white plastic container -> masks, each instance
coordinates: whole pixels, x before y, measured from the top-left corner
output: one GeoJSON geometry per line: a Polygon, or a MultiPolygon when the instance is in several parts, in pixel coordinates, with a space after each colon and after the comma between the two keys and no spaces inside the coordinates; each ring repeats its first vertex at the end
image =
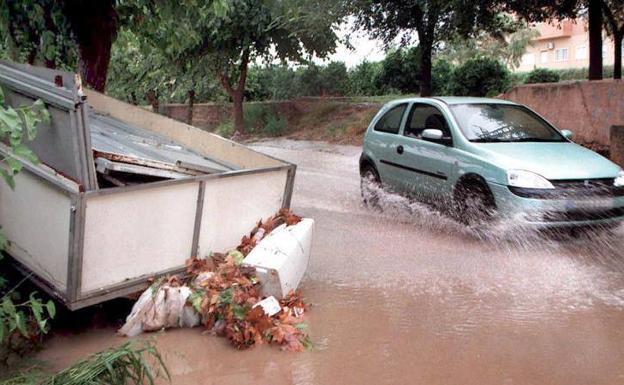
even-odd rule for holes
{"type": "Polygon", "coordinates": [[[310,218],[304,218],[298,224],[291,226],[281,226],[275,229],[257,244],[244,260],[243,264],[256,267],[257,276],[262,284],[262,294],[266,296],[274,296],[278,298],[282,298],[297,288],[306,271],[309,262],[314,228],[314,220],[310,218]]]}

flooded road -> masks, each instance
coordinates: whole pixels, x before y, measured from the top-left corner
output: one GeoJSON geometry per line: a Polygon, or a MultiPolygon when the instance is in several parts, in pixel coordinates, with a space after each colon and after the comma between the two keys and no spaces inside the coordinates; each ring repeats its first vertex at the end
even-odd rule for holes
{"type": "MultiPolygon", "coordinates": [[[[315,346],[313,351],[297,354],[284,353],[273,347],[263,346],[244,352],[234,351],[223,339],[202,335],[202,329],[168,331],[140,337],[154,339],[170,369],[174,384],[285,384],[542,384],[624,384],[624,231],[621,227],[610,234],[586,234],[555,239],[505,225],[487,240],[429,210],[392,195],[384,197],[384,212],[380,214],[364,209],[359,198],[358,147],[278,140],[255,144],[256,149],[298,164],[293,206],[297,213],[315,218],[317,224],[311,262],[301,290],[312,305],[306,321],[315,346]]],[[[88,354],[126,341],[114,335],[114,328],[110,326],[73,333],[57,333],[38,356],[59,369],[88,354]]]]}

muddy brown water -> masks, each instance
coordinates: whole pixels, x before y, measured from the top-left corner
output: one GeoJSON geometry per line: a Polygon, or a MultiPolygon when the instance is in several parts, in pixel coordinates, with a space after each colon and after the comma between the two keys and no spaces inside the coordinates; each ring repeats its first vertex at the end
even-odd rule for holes
{"type": "MultiPolygon", "coordinates": [[[[315,218],[317,223],[311,261],[302,289],[312,308],[306,318],[316,348],[301,354],[285,353],[266,345],[241,353],[229,347],[226,340],[203,334],[201,329],[164,331],[139,337],[153,339],[163,354],[175,384],[500,384],[606,384],[624,384],[624,231],[621,227],[610,234],[588,234],[554,239],[518,229],[511,224],[498,228],[495,236],[485,239],[441,216],[392,194],[384,198],[385,213],[372,213],[361,206],[357,168],[359,147],[278,140],[256,143],[255,148],[298,164],[293,206],[298,213],[315,218]]],[[[57,331],[37,358],[50,362],[53,369],[60,369],[90,353],[125,342],[110,325],[73,332],[57,331]]]]}

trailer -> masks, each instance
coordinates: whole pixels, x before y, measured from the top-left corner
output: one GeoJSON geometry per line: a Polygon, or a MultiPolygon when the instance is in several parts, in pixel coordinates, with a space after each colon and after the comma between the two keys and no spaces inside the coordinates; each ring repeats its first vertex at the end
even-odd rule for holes
{"type": "Polygon", "coordinates": [[[51,115],[51,124],[39,124],[37,136],[29,145],[41,161],[36,164],[12,154],[9,147],[0,143],[0,155],[16,157],[25,167],[15,178],[15,190],[0,182],[0,225],[9,241],[7,251],[39,286],[73,310],[146,289],[150,278],[183,272],[187,258],[234,248],[254,224],[290,206],[296,166],[200,129],[90,90],[83,89],[78,76],[71,73],[0,61],[0,82],[9,105],[16,106],[42,99],[51,115]]]}

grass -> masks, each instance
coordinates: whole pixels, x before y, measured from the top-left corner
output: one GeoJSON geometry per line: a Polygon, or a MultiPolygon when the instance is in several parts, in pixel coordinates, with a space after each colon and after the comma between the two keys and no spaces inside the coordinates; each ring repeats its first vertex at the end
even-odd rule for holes
{"type": "Polygon", "coordinates": [[[110,349],[94,354],[64,370],[51,376],[45,373],[38,367],[33,367],[15,374],[9,378],[0,381],[0,385],[134,385],[155,385],[155,379],[159,377],[170,379],[168,371],[157,349],[151,344],[146,342],[143,346],[137,346],[129,342],[119,347],[110,349]]]}

